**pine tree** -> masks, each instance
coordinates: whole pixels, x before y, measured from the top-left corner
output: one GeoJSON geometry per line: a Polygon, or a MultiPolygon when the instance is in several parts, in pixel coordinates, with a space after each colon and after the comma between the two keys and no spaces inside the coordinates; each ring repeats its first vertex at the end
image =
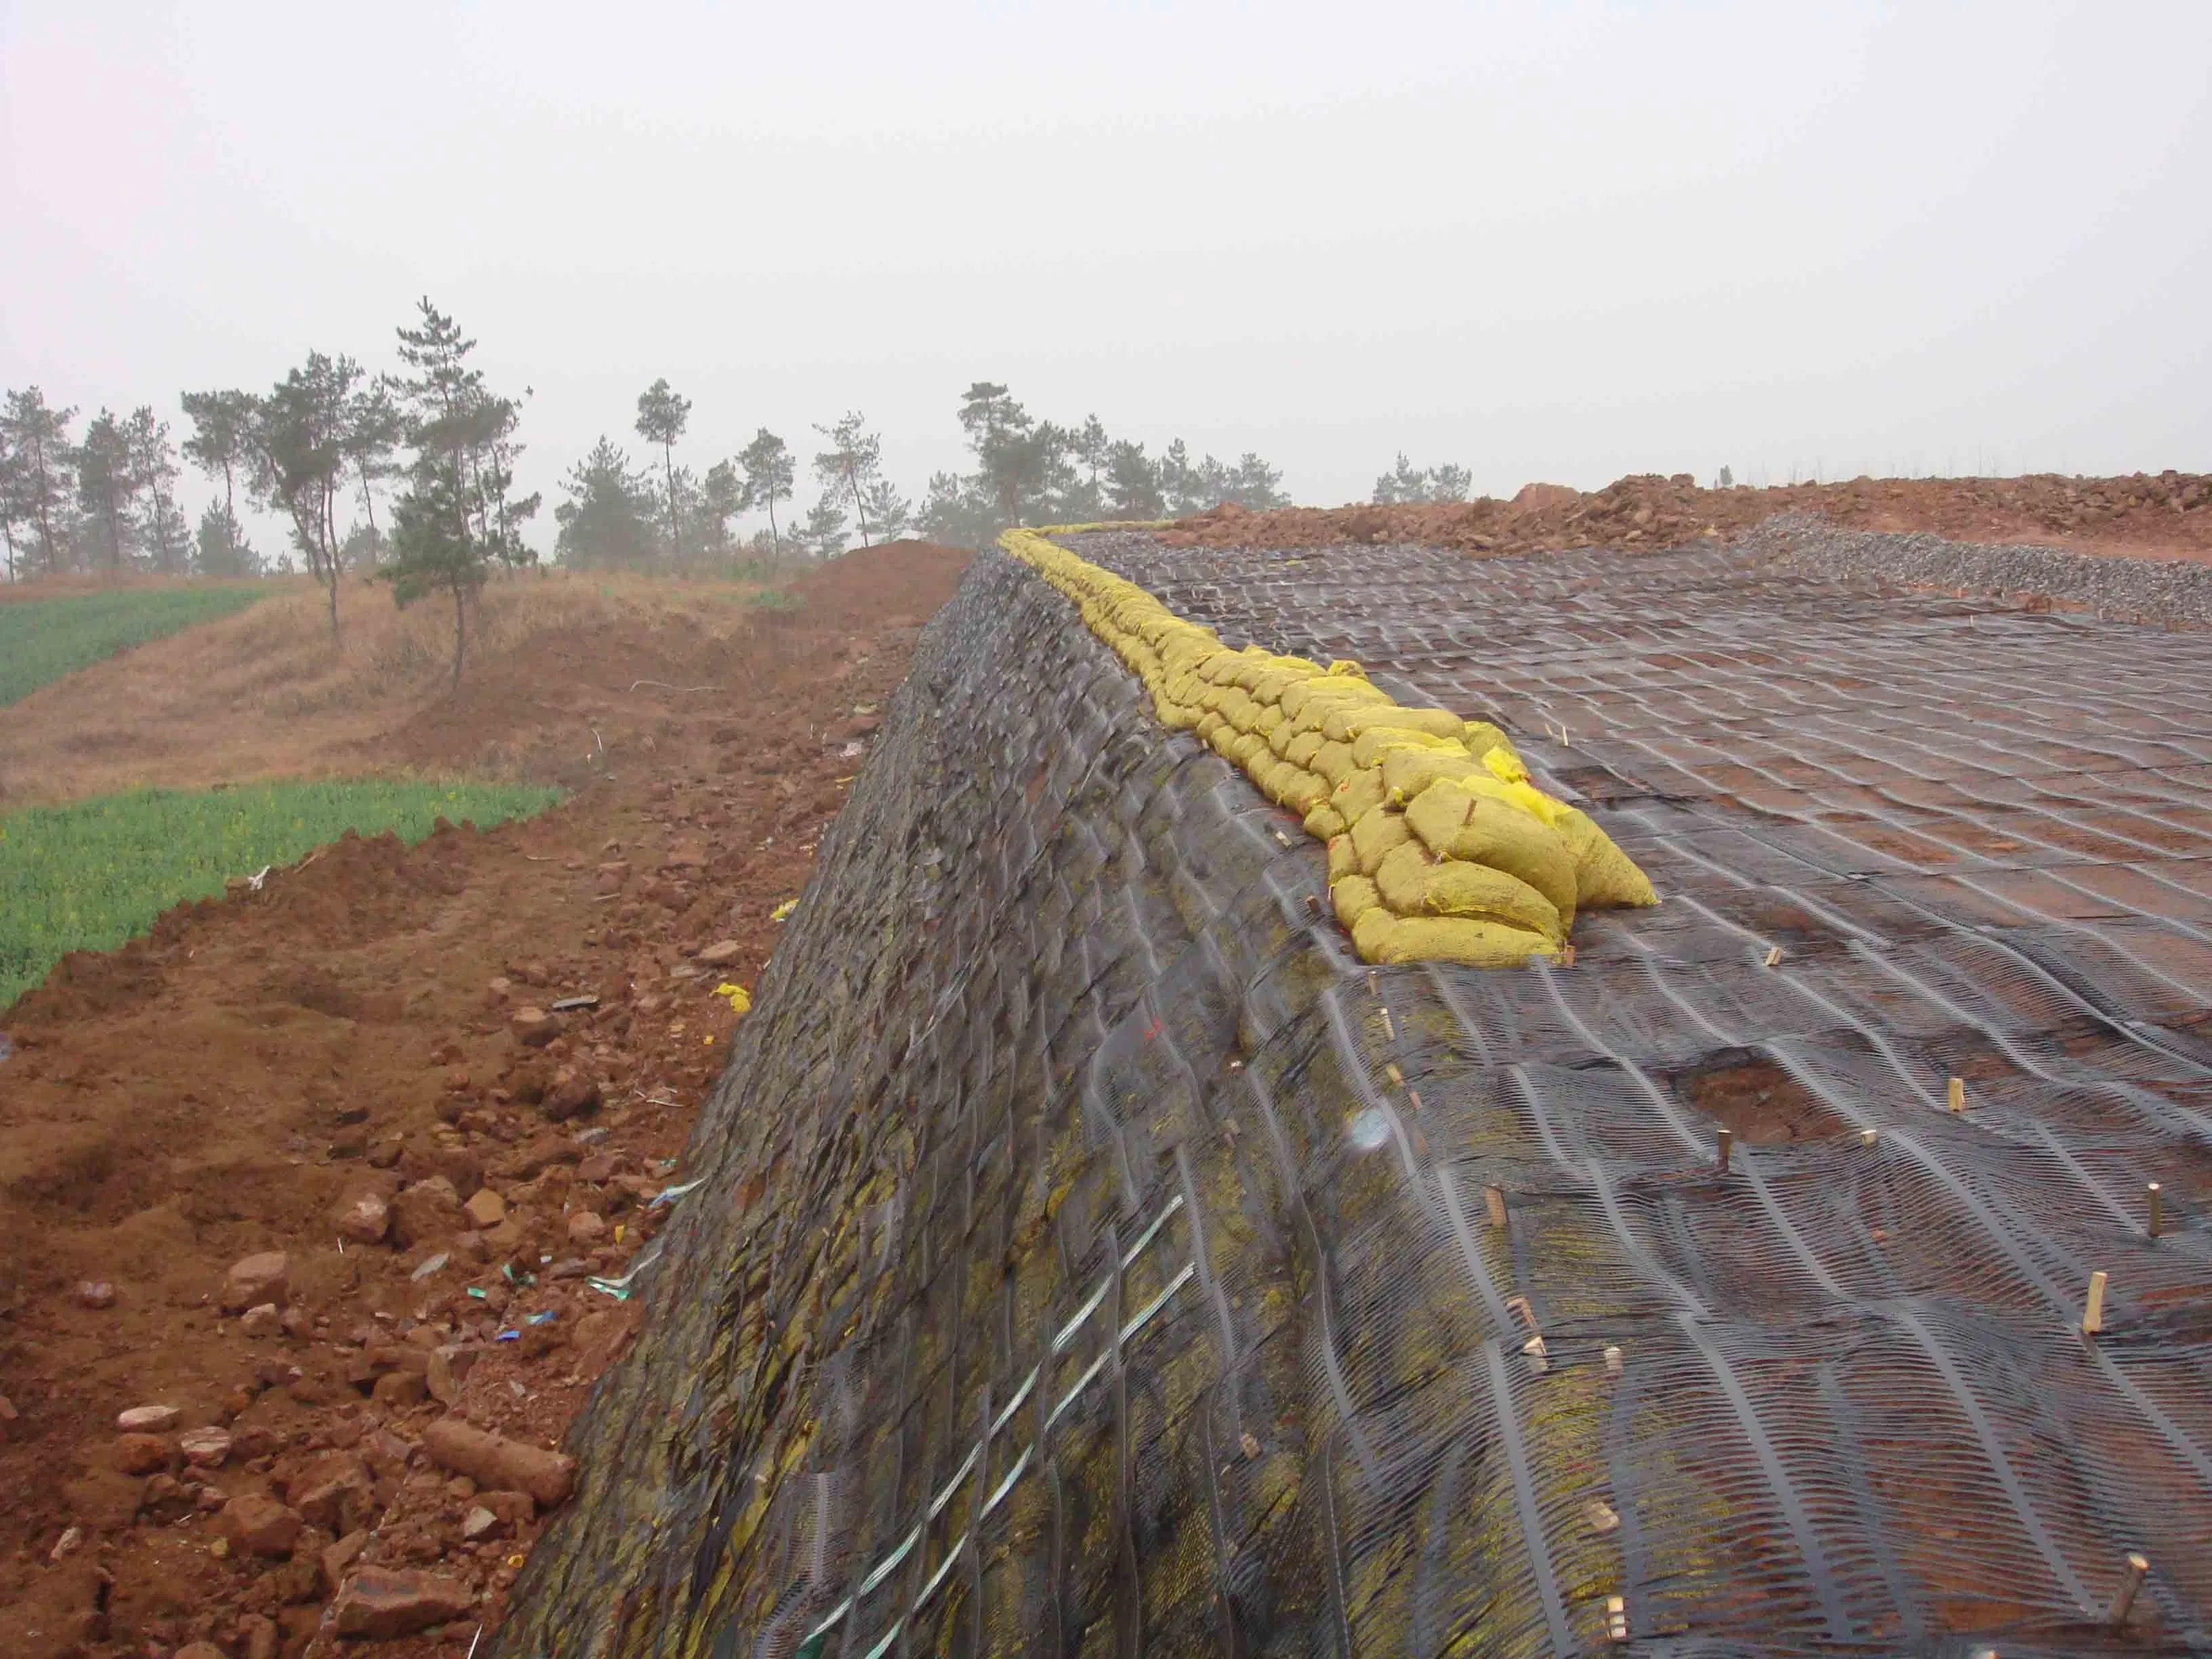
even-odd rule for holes
{"type": "Polygon", "coordinates": [[[347,473],[346,438],[351,396],[362,374],[352,360],[311,351],[304,367],[291,370],[261,403],[261,416],[255,427],[262,477],[270,504],[290,518],[294,541],[311,574],[325,590],[332,641],[339,640],[338,588],[343,568],[335,509],[347,473]]]}
{"type": "Polygon", "coordinates": [[[793,532],[793,540],[801,544],[815,558],[828,558],[843,551],[848,541],[846,533],[847,515],[834,496],[825,494],[810,511],[803,526],[793,532]]]}
{"type": "Polygon", "coordinates": [[[851,501],[859,516],[863,544],[871,543],[868,522],[868,492],[877,480],[880,471],[880,438],[866,431],[863,415],[851,410],[842,419],[830,427],[817,426],[815,429],[830,441],[830,447],[815,455],[813,466],[817,480],[830,495],[851,501]]]}
{"type": "Polygon", "coordinates": [[[396,604],[403,609],[416,599],[442,592],[451,597],[454,620],[453,685],[458,690],[463,669],[469,606],[488,580],[489,546],[476,534],[471,521],[470,488],[462,479],[460,461],[449,453],[434,452],[414,469],[409,490],[394,504],[390,559],[377,574],[392,584],[396,604]]]}
{"type": "Polygon", "coordinates": [[[342,448],[353,471],[367,523],[366,562],[372,565],[380,562],[382,538],[375,520],[375,492],[377,486],[401,474],[396,458],[405,434],[405,419],[398,400],[400,387],[387,377],[380,377],[365,386],[349,399],[342,448]]]}
{"type": "Polygon", "coordinates": [[[764,427],[758,429],[755,438],[736,458],[745,479],[745,502],[748,508],[765,509],[769,518],[771,542],[779,560],[781,556],[781,538],[776,525],[775,502],[789,497],[795,482],[795,463],[783,440],[764,427]]]}
{"type": "Polygon", "coordinates": [[[572,467],[562,485],[568,498],[554,510],[559,529],[556,553],[563,563],[578,567],[644,566],[652,562],[654,548],[652,489],[646,477],[632,469],[626,453],[603,434],[588,455],[572,467]]]}
{"type": "Polygon", "coordinates": [[[138,533],[158,569],[171,574],[182,574],[189,561],[190,545],[173,490],[180,473],[168,423],[157,419],[151,407],[143,405],[133,411],[125,429],[133,477],[146,495],[145,512],[138,533]]]}
{"type": "Polygon", "coordinates": [[[76,456],[80,506],[91,518],[103,542],[111,574],[119,574],[137,538],[132,511],[138,487],[128,434],[123,423],[104,407],[88,424],[76,456]]]}
{"type": "Polygon", "coordinates": [[[234,575],[258,574],[259,561],[246,540],[235,508],[239,476],[245,474],[250,490],[257,446],[254,434],[260,415],[258,401],[251,393],[234,389],[182,394],[182,407],[194,430],[182,445],[183,456],[211,479],[220,478],[225,489],[219,511],[212,505],[203,516],[198,538],[198,564],[204,574],[234,575]]]}
{"type": "Polygon", "coordinates": [[[635,429],[643,439],[663,448],[670,544],[673,558],[680,564],[683,557],[683,543],[672,458],[673,445],[684,437],[692,402],[673,392],[666,379],[657,379],[638,398],[635,429]]]}
{"type": "Polygon", "coordinates": [[[912,525],[911,509],[906,499],[888,480],[879,478],[868,489],[867,510],[872,519],[878,537],[881,542],[896,541],[904,536],[912,525]]]}
{"type": "Polygon", "coordinates": [[[13,458],[17,486],[12,498],[18,520],[33,528],[40,561],[46,574],[58,574],[63,568],[70,527],[70,507],[75,493],[74,453],[69,428],[77,412],[74,406],[57,410],[47,405],[41,389],[34,385],[23,392],[9,391],[0,427],[13,458]]]}

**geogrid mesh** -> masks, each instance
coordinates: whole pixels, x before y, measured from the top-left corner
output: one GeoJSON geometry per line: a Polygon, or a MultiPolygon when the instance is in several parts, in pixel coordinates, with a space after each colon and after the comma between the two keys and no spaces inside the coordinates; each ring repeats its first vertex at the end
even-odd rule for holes
{"type": "Polygon", "coordinates": [[[2212,1111],[2212,641],[1788,578],[1722,555],[1468,562],[1413,550],[1220,554],[1116,534],[1073,543],[1234,641],[1361,660],[1398,696],[1500,718],[1547,782],[1585,800],[1662,890],[1658,911],[1586,915],[1572,968],[1367,969],[1321,910],[1321,850],[1206,749],[1153,726],[1134,684],[1041,582],[988,554],[929,632],[696,1135],[692,1162],[706,1179],[666,1235],[647,1328],[581,1426],[585,1492],[535,1553],[498,1650],[508,1654],[1569,1653],[1620,1638],[1676,1654],[2187,1649],[2204,1642],[2212,1590],[2212,1403],[2204,1193],[2212,1111]],[[2154,1565],[2123,1636],[2103,1616],[2130,1549],[2154,1565]],[[2103,1335],[2076,1329],[2090,1270],[2111,1273],[2103,1335]],[[2165,1184],[2165,1237],[2142,1237],[2146,1181],[2165,1184]]]}

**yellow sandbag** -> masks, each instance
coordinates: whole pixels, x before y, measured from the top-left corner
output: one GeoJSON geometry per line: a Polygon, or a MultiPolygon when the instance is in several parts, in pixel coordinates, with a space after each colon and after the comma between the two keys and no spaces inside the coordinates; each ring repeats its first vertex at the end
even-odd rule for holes
{"type": "Polygon", "coordinates": [[[1480,756],[1492,747],[1502,748],[1518,759],[1517,753],[1504,732],[1492,723],[1479,720],[1466,721],[1461,741],[1472,755],[1480,756]]]}
{"type": "Polygon", "coordinates": [[[1446,748],[1428,749],[1402,748],[1391,750],[1382,757],[1381,765],[1386,799],[1402,805],[1416,798],[1438,779],[1461,779],[1481,771],[1480,763],[1455,745],[1446,748]]]}
{"type": "Polygon", "coordinates": [[[1307,763],[1311,769],[1329,780],[1333,787],[1340,784],[1357,769],[1349,744],[1324,742],[1313,751],[1312,758],[1307,763]]]}
{"type": "Polygon", "coordinates": [[[1304,821],[1303,827],[1309,835],[1326,842],[1346,831],[1347,827],[1340,814],[1325,800],[1310,810],[1304,821]]]}
{"type": "Polygon", "coordinates": [[[1302,815],[1328,803],[1332,790],[1327,781],[1290,763],[1285,763],[1294,775],[1294,781],[1286,784],[1281,804],[1302,815]]]}
{"type": "Polygon", "coordinates": [[[1387,702],[1343,712],[1323,722],[1324,734],[1331,738],[1348,741],[1361,732],[1382,726],[1422,732],[1432,736],[1458,739],[1466,723],[1458,716],[1440,708],[1405,708],[1387,702]]]}
{"type": "Polygon", "coordinates": [[[1287,689],[1281,698],[1287,714],[1298,716],[1306,702],[1316,697],[1340,698],[1345,701],[1367,703],[1387,702],[1387,695],[1364,680],[1364,677],[1340,675],[1334,666],[1329,673],[1302,682],[1287,689]]]}
{"type": "Polygon", "coordinates": [[[1565,933],[1558,908],[1536,889],[1516,877],[1487,866],[1459,860],[1436,860],[1416,840],[1410,839],[1383,855],[1374,878],[1385,902],[1400,916],[1450,915],[1498,921],[1562,940],[1565,933]]]}
{"type": "Polygon", "coordinates": [[[1440,961],[1480,968],[1519,967],[1535,957],[1558,958],[1559,947],[1540,933],[1487,921],[1432,917],[1399,918],[1381,906],[1365,912],[1352,930],[1354,944],[1364,959],[1386,964],[1425,961],[1440,961]]]}
{"type": "Polygon", "coordinates": [[[1331,884],[1331,897],[1340,924],[1348,929],[1356,929],[1362,917],[1382,910],[1382,902],[1373,882],[1363,876],[1354,874],[1340,878],[1331,884]]]}
{"type": "Polygon", "coordinates": [[[1318,732],[1298,732],[1287,726],[1284,730],[1292,732],[1283,750],[1285,758],[1310,769],[1318,770],[1315,763],[1317,754],[1326,743],[1318,732]]]}
{"type": "Polygon", "coordinates": [[[1447,780],[1431,786],[1407,806],[1404,816],[1410,828],[1435,857],[1466,860],[1502,871],[1533,886],[1557,908],[1563,928],[1570,929],[1581,897],[1575,858],[1558,833],[1518,805],[1472,791],[1447,780]]]}
{"type": "Polygon", "coordinates": [[[1559,834],[1574,858],[1579,900],[1583,906],[1651,906],[1658,902],[1648,877],[1611,840],[1605,831],[1579,810],[1562,804],[1559,834]]]}
{"type": "Polygon", "coordinates": [[[1364,812],[1382,804],[1384,793],[1381,773],[1377,769],[1355,768],[1339,780],[1332,793],[1331,803],[1348,823],[1355,823],[1364,812]]]}
{"type": "Polygon", "coordinates": [[[1357,854],[1349,833],[1331,838],[1328,844],[1328,874],[1331,884],[1346,875],[1360,873],[1357,854]]]}
{"type": "Polygon", "coordinates": [[[1509,783],[1527,783],[1528,776],[1525,765],[1514,750],[1510,745],[1499,744],[1485,750],[1482,757],[1485,765],[1502,781],[1509,783]]]}
{"type": "Polygon", "coordinates": [[[1386,726],[1370,726],[1351,740],[1354,759],[1362,766],[1378,765],[1387,754],[1402,751],[1437,752],[1468,755],[1464,745],[1451,738],[1437,737],[1413,729],[1386,726]]]}
{"type": "Polygon", "coordinates": [[[1360,874],[1374,877],[1386,854],[1411,838],[1413,832],[1402,814],[1377,807],[1353,821],[1349,835],[1360,874]]]}

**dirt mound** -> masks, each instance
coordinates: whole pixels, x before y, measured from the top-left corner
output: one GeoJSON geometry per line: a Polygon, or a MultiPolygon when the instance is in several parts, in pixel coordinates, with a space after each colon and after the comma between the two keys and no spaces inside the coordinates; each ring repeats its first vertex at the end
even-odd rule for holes
{"type": "Polygon", "coordinates": [[[1702,489],[1689,475],[1629,475],[1594,493],[1533,483],[1507,502],[1486,496],[1468,502],[1290,509],[1254,514],[1228,505],[1184,520],[1164,538],[1171,545],[1301,547],[1346,542],[1414,543],[1456,548],[1477,554],[1508,554],[1589,546],[1649,550],[1730,535],[1785,510],[1816,513],[1846,527],[1886,531],[1928,531],[1966,542],[2031,542],[2080,550],[2197,559],[2212,558],[2212,476],[2166,473],[2093,480],[2042,475],[2006,479],[1874,480],[1760,489],[1702,489]]]}
{"type": "MultiPolygon", "coordinates": [[[[506,1590],[540,1524],[541,1505],[455,1472],[425,1445],[426,1430],[450,1412],[536,1447],[550,1446],[630,1329],[629,1304],[586,1287],[586,1274],[618,1277],[671,1212],[653,1198],[687,1177],[674,1164],[736,1018],[717,986],[752,984],[780,930],[774,910],[799,892],[925,620],[951,592],[967,554],[908,544],[849,556],[798,579],[778,605],[673,584],[668,597],[595,582],[488,655],[461,695],[410,705],[358,755],[417,768],[501,761],[578,787],[565,807],[486,833],[447,826],[418,847],[349,836],[241,897],[180,907],[120,952],[72,956],[0,1021],[13,1048],[0,1066],[0,1486],[15,1500],[0,1528],[0,1653],[139,1655],[203,1639],[245,1655],[265,1623],[286,1655],[307,1645],[342,1581],[417,1569],[483,1597],[447,1629],[346,1650],[388,1656],[459,1654],[506,1590]],[[274,1250],[286,1265],[264,1314],[224,1310],[226,1275],[242,1258],[274,1250]],[[120,1412],[173,1406],[149,1434],[118,1432],[120,1412]]],[[[289,747],[274,684],[248,719],[278,757],[344,761],[358,712],[337,713],[289,747]]],[[[168,709],[207,708],[198,689],[154,677],[147,651],[130,671],[168,709]]],[[[78,733],[120,729],[80,684],[78,733]]],[[[69,744],[63,709],[40,714],[52,753],[69,744]]],[[[186,676],[210,671],[204,642],[170,659],[186,676]]],[[[223,769],[248,750],[221,744],[205,764],[223,769]]],[[[167,781],[196,783],[184,755],[167,781]]]]}

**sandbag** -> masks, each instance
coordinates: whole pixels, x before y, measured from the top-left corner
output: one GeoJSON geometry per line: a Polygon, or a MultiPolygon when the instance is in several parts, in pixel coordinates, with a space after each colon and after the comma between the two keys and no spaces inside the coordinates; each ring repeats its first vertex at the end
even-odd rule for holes
{"type": "Polygon", "coordinates": [[[1363,916],[1380,911],[1382,902],[1374,883],[1364,876],[1354,874],[1343,877],[1331,884],[1331,897],[1340,924],[1348,929],[1355,929],[1363,916]]]}
{"type": "Polygon", "coordinates": [[[1543,934],[1493,921],[1459,918],[1422,917],[1400,918],[1379,905],[1363,913],[1352,929],[1354,943],[1364,959],[1386,964],[1425,961],[1440,961],[1480,968],[1520,967],[1536,957],[1558,958],[1559,948],[1543,934]]]}
{"type": "Polygon", "coordinates": [[[1384,854],[1373,878],[1384,902],[1400,916],[1450,915],[1500,921],[1561,941],[1565,933],[1558,908],[1535,888],[1516,877],[1487,866],[1459,860],[1436,860],[1417,840],[1409,839],[1384,854]]]}
{"type": "Polygon", "coordinates": [[[1471,860],[1504,872],[1533,886],[1557,908],[1563,927],[1570,928],[1582,897],[1576,859],[1560,835],[1522,806],[1443,781],[1431,786],[1407,805],[1404,816],[1410,828],[1435,857],[1471,860]]]}
{"type": "Polygon", "coordinates": [[[1401,813],[1378,807],[1367,812],[1353,822],[1349,835],[1360,874],[1375,877],[1385,855],[1413,837],[1413,833],[1401,813]]]}

